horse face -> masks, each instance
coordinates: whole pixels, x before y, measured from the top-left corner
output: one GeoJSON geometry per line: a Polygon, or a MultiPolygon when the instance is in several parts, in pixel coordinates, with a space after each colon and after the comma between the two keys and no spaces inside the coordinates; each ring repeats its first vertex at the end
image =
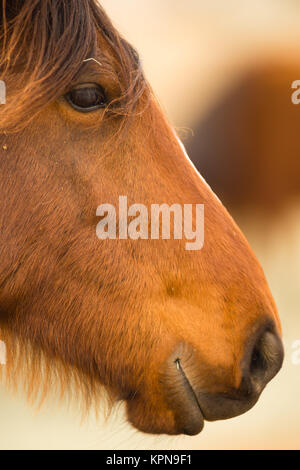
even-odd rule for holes
{"type": "Polygon", "coordinates": [[[225,419],[243,413],[253,406],[267,383],[280,369],[283,355],[277,311],[261,268],[243,236],[220,202],[190,163],[172,128],[166,121],[146,83],[125,128],[121,130],[123,118],[105,111],[97,95],[97,108],[84,113],[80,107],[94,96],[94,85],[104,91],[110,102],[117,100],[122,92],[121,67],[109,42],[98,32],[98,48],[59,98],[43,107],[27,126],[13,134],[1,134],[1,222],[1,322],[3,329],[24,342],[24,338],[50,362],[60,360],[65,366],[81,372],[87,381],[102,383],[114,398],[126,401],[129,421],[138,429],[150,433],[195,434],[201,431],[205,420],[225,419]],[[106,202],[117,208],[120,194],[127,196],[128,205],[139,203],[150,209],[151,204],[205,204],[205,242],[202,250],[186,251],[186,240],[100,239],[96,236],[97,207],[106,202]]]}

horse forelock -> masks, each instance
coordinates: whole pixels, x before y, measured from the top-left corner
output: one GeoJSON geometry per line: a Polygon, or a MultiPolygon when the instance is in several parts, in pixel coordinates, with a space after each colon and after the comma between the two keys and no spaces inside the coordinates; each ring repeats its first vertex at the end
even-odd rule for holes
{"type": "MultiPolygon", "coordinates": [[[[118,74],[123,85],[122,95],[119,100],[118,114],[128,116],[141,95],[144,85],[141,69],[134,50],[119,34],[102,8],[95,0],[75,0],[71,1],[53,0],[30,0],[16,1],[2,0],[0,16],[0,38],[1,42],[0,59],[0,79],[7,83],[8,100],[0,113],[0,131],[19,130],[40,112],[39,111],[63,94],[89,58],[95,58],[99,52],[99,34],[111,52],[112,57],[118,65],[118,74]]],[[[106,63],[100,65],[105,68],[106,63]]]]}

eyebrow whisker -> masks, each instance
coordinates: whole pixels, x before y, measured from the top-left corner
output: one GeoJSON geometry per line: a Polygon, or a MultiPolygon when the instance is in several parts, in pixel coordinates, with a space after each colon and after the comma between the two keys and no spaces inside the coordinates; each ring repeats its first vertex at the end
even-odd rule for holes
{"type": "Polygon", "coordinates": [[[98,65],[102,66],[103,64],[99,62],[99,61],[92,57],[90,58],[86,58],[88,59],[83,60],[83,62],[88,62],[93,61],[97,63],[98,65]]]}

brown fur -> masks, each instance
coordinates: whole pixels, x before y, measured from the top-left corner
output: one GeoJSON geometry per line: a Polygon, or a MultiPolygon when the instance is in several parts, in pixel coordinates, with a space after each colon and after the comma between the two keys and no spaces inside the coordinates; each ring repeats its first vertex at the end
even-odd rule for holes
{"type": "Polygon", "coordinates": [[[258,324],[268,319],[280,329],[276,308],[259,264],[241,233],[216,197],[188,163],[176,138],[143,78],[136,57],[131,48],[117,33],[101,9],[92,0],[68,1],[32,1],[6,2],[8,23],[4,20],[1,65],[9,89],[8,104],[1,109],[0,162],[0,234],[0,319],[1,337],[8,345],[8,366],[2,369],[12,383],[22,376],[29,395],[45,395],[57,376],[63,395],[73,381],[81,389],[88,405],[99,398],[99,391],[103,384],[113,401],[120,398],[127,400],[128,418],[139,429],[150,432],[178,433],[176,414],[166,399],[159,380],[164,363],[178,343],[187,342],[196,348],[201,379],[212,392],[225,392],[239,386],[241,379],[240,365],[244,352],[245,341],[258,324]],[[98,240],[96,236],[96,209],[103,201],[117,205],[119,195],[127,195],[129,204],[140,202],[148,206],[153,203],[205,203],[205,247],[199,252],[185,251],[185,240],[98,240]],[[62,97],[73,83],[96,82],[105,87],[116,111],[103,110],[83,115],[73,110],[62,97]],[[121,138],[115,139],[125,121],[128,125],[121,138]],[[82,61],[92,56],[104,66],[82,61]],[[21,57],[20,47],[26,54],[21,57]]]}

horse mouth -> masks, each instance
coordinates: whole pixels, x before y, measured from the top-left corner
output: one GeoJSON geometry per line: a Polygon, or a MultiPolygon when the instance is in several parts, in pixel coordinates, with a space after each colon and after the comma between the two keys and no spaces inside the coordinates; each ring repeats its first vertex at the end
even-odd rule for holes
{"type": "Polygon", "coordinates": [[[194,435],[199,434],[202,430],[204,426],[204,415],[202,411],[201,407],[194,389],[191,384],[182,366],[179,357],[175,361],[176,369],[181,381],[182,397],[180,419],[177,418],[178,423],[182,429],[182,432],[187,435],[194,435]]]}
{"type": "Polygon", "coordinates": [[[166,361],[160,382],[168,407],[172,410],[175,423],[174,434],[184,434],[192,436],[200,433],[204,426],[204,414],[201,407],[194,384],[195,380],[191,378],[198,375],[198,371],[195,371],[194,350],[184,343],[180,343],[166,361]]]}

